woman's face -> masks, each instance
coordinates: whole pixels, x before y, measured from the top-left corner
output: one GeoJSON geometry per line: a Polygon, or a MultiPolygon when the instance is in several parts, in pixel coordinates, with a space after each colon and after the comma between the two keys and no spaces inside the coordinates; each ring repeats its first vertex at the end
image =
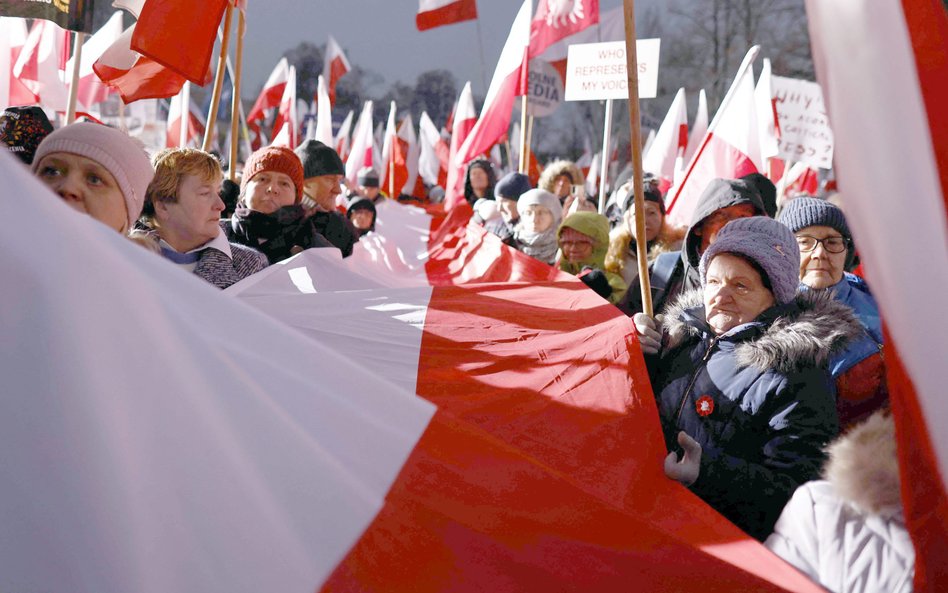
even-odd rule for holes
{"type": "Polygon", "coordinates": [[[592,256],[594,245],[592,238],[577,232],[575,235],[571,235],[569,239],[560,239],[559,245],[565,259],[571,263],[578,263],[587,260],[592,256]]]}
{"type": "Polygon", "coordinates": [[[243,200],[249,209],[266,214],[270,214],[283,207],[293,205],[296,201],[296,189],[293,180],[286,174],[274,171],[262,171],[254,176],[247,184],[243,200]]]}
{"type": "Polygon", "coordinates": [[[558,196],[561,200],[570,194],[572,189],[572,180],[568,175],[562,174],[555,178],[553,185],[553,193],[558,196]]]}
{"type": "Polygon", "coordinates": [[[375,215],[371,210],[364,208],[358,208],[358,209],[351,211],[349,215],[351,221],[356,228],[360,230],[367,230],[371,229],[375,215]]]}
{"type": "Polygon", "coordinates": [[[848,245],[840,233],[836,230],[827,226],[810,226],[800,230],[796,234],[801,253],[800,280],[812,289],[823,289],[834,285],[842,280],[848,245]],[[830,242],[831,248],[838,248],[842,245],[842,251],[834,254],[827,250],[826,242],[830,242]],[[809,251],[804,251],[805,244],[812,243],[812,239],[821,240],[809,251]]]}
{"type": "MultiPolygon", "coordinates": [[[[650,201],[646,201],[644,206],[645,232],[645,238],[646,242],[653,241],[658,235],[661,229],[663,221],[663,216],[658,205],[650,201]]],[[[626,213],[626,221],[630,232],[634,238],[636,233],[634,206],[629,208],[626,213]]]]}
{"type": "Polygon", "coordinates": [[[757,270],[741,257],[728,253],[721,253],[713,258],[708,266],[705,285],[703,291],[706,320],[716,335],[720,335],[735,327],[753,321],[763,312],[774,305],[775,301],[772,292],[765,287],[757,270]]]}
{"type": "Polygon", "coordinates": [[[480,167],[473,167],[470,171],[469,178],[472,189],[480,196],[487,190],[489,183],[489,178],[487,172],[480,167]]]}
{"type": "Polygon", "coordinates": [[[535,204],[526,207],[520,214],[521,224],[527,232],[536,233],[541,233],[550,229],[553,224],[553,216],[549,209],[545,207],[535,204]]]}
{"type": "Polygon", "coordinates": [[[120,232],[126,232],[128,224],[128,214],[124,197],[118,184],[110,172],[96,161],[82,156],[63,152],[54,152],[43,157],[36,169],[38,177],[64,200],[70,207],[95,219],[120,232]]]}

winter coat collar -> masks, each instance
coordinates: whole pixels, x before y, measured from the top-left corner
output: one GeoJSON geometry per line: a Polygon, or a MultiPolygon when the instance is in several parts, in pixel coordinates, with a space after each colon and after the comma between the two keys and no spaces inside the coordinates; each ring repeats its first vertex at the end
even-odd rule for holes
{"type": "MultiPolygon", "coordinates": [[[[735,357],[739,368],[753,367],[761,371],[771,370],[786,373],[809,367],[826,367],[832,355],[843,350],[850,341],[860,336],[862,329],[849,307],[835,300],[832,294],[800,291],[792,302],[766,311],[755,321],[737,327],[722,335],[721,339],[735,343],[735,357]]],[[[705,319],[701,288],[683,294],[668,309],[662,326],[668,337],[667,348],[674,347],[691,338],[710,338],[713,334],[705,319]]]]}

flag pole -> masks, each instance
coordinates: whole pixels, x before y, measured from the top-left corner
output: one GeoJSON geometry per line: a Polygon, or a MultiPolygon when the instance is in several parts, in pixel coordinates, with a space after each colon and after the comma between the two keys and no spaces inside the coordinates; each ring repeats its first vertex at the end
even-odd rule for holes
{"type": "Polygon", "coordinates": [[[623,0],[626,38],[628,105],[630,117],[630,131],[631,157],[633,169],[633,186],[634,198],[637,258],[643,307],[643,311],[650,317],[654,315],[651,297],[647,256],[647,248],[645,236],[644,194],[642,158],[640,110],[639,105],[634,0],[623,0]]]}
{"type": "Polygon", "coordinates": [[[75,122],[78,91],[79,73],[80,71],[82,47],[85,36],[83,32],[74,32],[74,39],[73,62],[71,76],[71,82],[69,90],[67,109],[65,119],[65,126],[75,122]]]}
{"type": "Polygon", "coordinates": [[[521,146],[519,168],[519,173],[526,174],[527,152],[529,144],[528,135],[527,96],[522,94],[521,99],[521,146]]]}
{"type": "Polygon", "coordinates": [[[389,168],[389,194],[391,199],[397,199],[395,192],[394,180],[395,164],[394,153],[395,149],[394,145],[397,140],[397,136],[392,138],[392,145],[390,149],[388,168],[389,168]]]}
{"type": "Polygon", "coordinates": [[[210,150],[218,111],[218,105],[222,89],[229,41],[233,8],[233,4],[228,1],[227,7],[223,18],[224,26],[223,38],[221,44],[211,100],[202,148],[206,152],[210,150]]]}
{"type": "Polygon", "coordinates": [[[241,116],[240,102],[241,98],[240,90],[242,73],[243,44],[246,27],[245,15],[243,10],[238,10],[238,27],[236,43],[235,70],[231,77],[233,85],[231,108],[231,142],[230,146],[228,180],[236,181],[236,165],[238,157],[239,136],[238,132],[241,116]]]}
{"type": "Polygon", "coordinates": [[[190,81],[186,81],[182,87],[180,94],[180,99],[179,108],[181,112],[180,116],[181,120],[179,128],[179,148],[186,148],[190,133],[190,119],[191,115],[190,110],[190,81]]]}
{"type": "Polygon", "coordinates": [[[611,131],[613,108],[613,99],[607,99],[605,109],[604,124],[603,145],[601,155],[599,186],[599,214],[605,214],[605,207],[606,201],[605,196],[606,180],[608,169],[609,160],[606,156],[609,152],[611,140],[611,131]]]}

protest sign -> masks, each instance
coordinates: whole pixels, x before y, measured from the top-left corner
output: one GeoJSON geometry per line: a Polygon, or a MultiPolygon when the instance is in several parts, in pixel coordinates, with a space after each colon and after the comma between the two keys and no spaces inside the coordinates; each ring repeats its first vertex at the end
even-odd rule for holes
{"type": "MultiPolygon", "coordinates": [[[[571,45],[568,52],[565,100],[570,101],[616,99],[628,99],[628,85],[625,41],[571,45]]],[[[654,98],[657,94],[657,78],[659,61],[660,39],[644,39],[636,41],[636,51],[638,67],[639,98],[654,98]]]]}
{"type": "Polygon", "coordinates": [[[827,169],[832,168],[833,146],[833,135],[828,121],[820,85],[814,82],[777,76],[772,76],[772,91],[780,129],[779,156],[785,160],[803,162],[812,166],[827,169]]]}

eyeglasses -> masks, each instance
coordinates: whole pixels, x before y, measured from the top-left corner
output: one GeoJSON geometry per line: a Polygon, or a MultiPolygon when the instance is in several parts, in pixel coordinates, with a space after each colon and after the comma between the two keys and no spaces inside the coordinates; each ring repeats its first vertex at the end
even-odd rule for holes
{"type": "Polygon", "coordinates": [[[848,246],[848,239],[840,236],[833,236],[822,239],[818,239],[814,237],[802,235],[796,237],[800,251],[803,252],[809,252],[814,250],[818,244],[822,244],[825,251],[829,253],[840,253],[846,250],[848,246]]]}

